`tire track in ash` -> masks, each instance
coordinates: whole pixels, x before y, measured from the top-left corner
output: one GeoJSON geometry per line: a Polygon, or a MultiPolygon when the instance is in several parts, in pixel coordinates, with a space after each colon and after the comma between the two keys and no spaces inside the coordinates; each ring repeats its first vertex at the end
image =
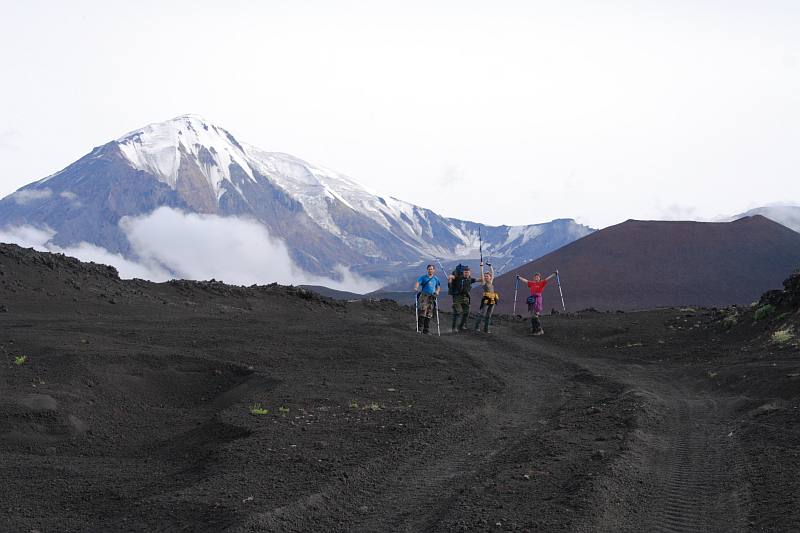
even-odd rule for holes
{"type": "MultiPolygon", "coordinates": [[[[596,375],[606,376],[631,386],[630,392],[642,401],[635,429],[628,434],[627,449],[595,483],[596,508],[576,530],[583,531],[653,531],[674,533],[681,532],[733,532],[746,530],[749,498],[745,459],[731,430],[738,398],[713,395],[711,391],[699,391],[682,381],[681,371],[597,358],[589,359],[561,354],[596,375]]],[[[546,349],[555,356],[559,349],[551,346],[546,349]]]]}
{"type": "MultiPolygon", "coordinates": [[[[497,482],[496,474],[508,463],[512,465],[516,456],[522,455],[538,445],[533,441],[544,431],[540,421],[552,419],[555,412],[564,408],[557,392],[563,390],[564,382],[552,377],[572,375],[580,368],[564,359],[544,354],[525,340],[491,337],[480,340],[470,336],[460,335],[456,337],[446,337],[445,341],[458,345],[472,357],[479,358],[493,375],[498,376],[505,384],[502,396],[483,407],[480,425],[468,426],[468,432],[461,442],[447,444],[452,451],[434,458],[418,457],[412,458],[414,476],[410,482],[392,486],[369,520],[357,521],[353,529],[359,531],[429,531],[473,528],[476,524],[464,524],[458,513],[465,503],[471,509],[480,504],[473,492],[486,480],[497,482]],[[473,450],[469,457],[465,452],[469,449],[473,450]]],[[[526,523],[526,517],[499,511],[513,522],[526,523]]],[[[485,518],[498,514],[496,510],[486,509],[481,513],[485,518]]],[[[531,501],[529,505],[540,505],[539,501],[531,501]]]]}
{"type": "Polygon", "coordinates": [[[737,477],[743,466],[743,461],[728,430],[718,420],[720,413],[715,402],[708,399],[677,400],[676,412],[660,435],[665,444],[662,455],[652,456],[653,462],[645,472],[651,474],[656,486],[650,505],[642,508],[644,512],[638,518],[642,530],[669,532],[707,532],[714,531],[727,532],[746,530],[745,509],[746,494],[742,494],[737,477]]]}
{"type": "Polygon", "coordinates": [[[465,355],[485,365],[485,370],[505,385],[498,397],[490,399],[480,408],[431,433],[421,435],[398,450],[393,461],[382,456],[351,472],[345,481],[335,481],[309,497],[304,497],[286,506],[250,517],[242,529],[292,531],[315,530],[384,531],[410,531],[435,530],[441,518],[463,491],[469,489],[478,470],[527,431],[537,418],[543,396],[549,392],[534,385],[544,366],[560,366],[559,362],[551,360],[533,360],[519,354],[502,351],[487,358],[486,346],[472,338],[446,337],[441,341],[457,345],[465,355]]]}
{"type": "MultiPolygon", "coordinates": [[[[463,493],[473,487],[476,475],[496,458],[508,453],[510,449],[517,447],[528,438],[535,420],[541,417],[542,398],[546,391],[532,384],[545,365],[552,365],[554,361],[533,360],[517,351],[515,345],[505,345],[505,349],[490,353],[485,343],[475,343],[476,339],[465,335],[446,337],[444,341],[458,345],[468,356],[481,360],[486,366],[488,371],[503,381],[505,386],[501,397],[485,404],[479,415],[465,426],[460,440],[444,443],[442,449],[431,455],[419,454],[399,468],[412,474],[403,478],[403,482],[395,484],[379,498],[375,499],[375,512],[370,519],[357,522],[354,529],[361,531],[397,530],[412,531],[427,531],[440,529],[440,522],[463,493]]],[[[499,346],[493,343],[492,349],[499,346]]]]}

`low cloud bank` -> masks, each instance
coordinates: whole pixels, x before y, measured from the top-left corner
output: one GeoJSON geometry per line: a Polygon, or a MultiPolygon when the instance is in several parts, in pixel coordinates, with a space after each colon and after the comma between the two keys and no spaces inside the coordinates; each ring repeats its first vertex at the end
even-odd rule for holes
{"type": "Polygon", "coordinates": [[[335,289],[364,294],[381,287],[383,283],[353,273],[341,265],[335,268],[342,278],[338,280],[313,275],[297,267],[291,259],[284,243],[271,237],[263,225],[254,220],[187,213],[170,208],[162,207],[147,215],[136,217],[124,217],[120,222],[120,227],[127,237],[138,260],[132,261],[98,246],[84,242],[63,249],[49,241],[55,233],[52,229],[21,226],[0,229],[0,242],[9,242],[43,251],[63,253],[81,260],[114,265],[123,278],[140,278],[155,281],[165,281],[173,278],[199,280],[216,279],[232,284],[244,285],[273,283],[300,285],[322,285],[335,289]]]}

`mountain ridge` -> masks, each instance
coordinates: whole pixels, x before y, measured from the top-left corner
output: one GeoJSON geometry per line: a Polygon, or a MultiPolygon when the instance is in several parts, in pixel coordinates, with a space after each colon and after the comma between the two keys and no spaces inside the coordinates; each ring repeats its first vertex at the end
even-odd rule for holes
{"type": "Polygon", "coordinates": [[[390,197],[381,196],[344,175],[281,152],[269,152],[238,140],[227,130],[196,115],[182,115],[166,122],[149,124],[98,147],[65,169],[25,186],[0,201],[0,226],[28,224],[53,228],[53,242],[61,246],[84,241],[127,256],[135,254],[118,224],[124,216],[140,216],[162,206],[198,213],[253,218],[266,227],[270,234],[285,241],[294,262],[311,273],[332,274],[334,264],[348,265],[362,272],[380,274],[381,265],[411,266],[430,258],[446,259],[478,256],[478,228],[483,228],[484,253],[494,254],[509,266],[530,260],[594,230],[568,219],[523,226],[484,226],[475,222],[440,216],[431,210],[390,197]]]}

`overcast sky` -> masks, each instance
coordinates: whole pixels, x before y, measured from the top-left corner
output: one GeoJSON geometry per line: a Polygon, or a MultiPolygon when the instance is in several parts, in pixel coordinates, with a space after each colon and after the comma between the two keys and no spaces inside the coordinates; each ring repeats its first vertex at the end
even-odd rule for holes
{"type": "Polygon", "coordinates": [[[628,219],[709,219],[776,202],[800,203],[800,2],[756,1],[417,2],[275,1],[0,1],[0,58],[0,196],[63,168],[95,147],[143,125],[194,112],[231,131],[238,138],[267,150],[285,152],[346,174],[374,189],[448,215],[493,224],[524,224],[569,217],[599,228],[628,219]]]}

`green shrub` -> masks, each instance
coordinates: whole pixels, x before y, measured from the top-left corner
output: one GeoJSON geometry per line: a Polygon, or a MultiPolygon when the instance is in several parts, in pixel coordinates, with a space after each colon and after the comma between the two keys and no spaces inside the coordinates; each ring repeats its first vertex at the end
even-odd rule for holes
{"type": "Polygon", "coordinates": [[[15,356],[14,360],[14,364],[18,366],[20,366],[24,364],[27,360],[27,356],[23,355],[19,355],[21,356],[15,356]]]}
{"type": "Polygon", "coordinates": [[[774,306],[770,304],[767,304],[763,306],[756,309],[754,317],[756,321],[759,321],[770,317],[774,314],[775,310],[774,306]]]}

